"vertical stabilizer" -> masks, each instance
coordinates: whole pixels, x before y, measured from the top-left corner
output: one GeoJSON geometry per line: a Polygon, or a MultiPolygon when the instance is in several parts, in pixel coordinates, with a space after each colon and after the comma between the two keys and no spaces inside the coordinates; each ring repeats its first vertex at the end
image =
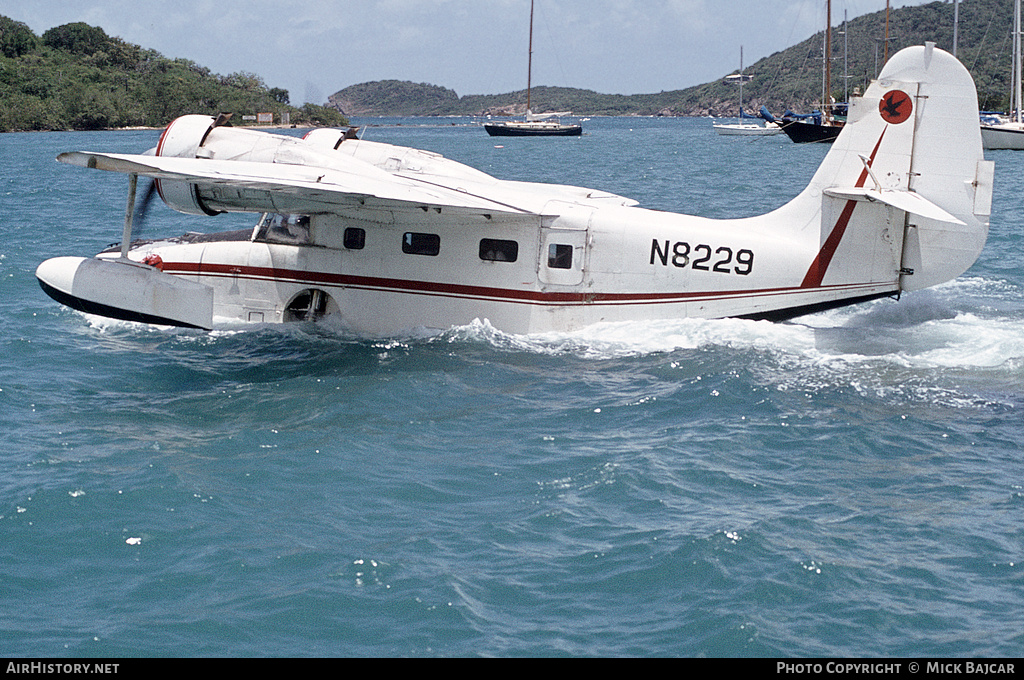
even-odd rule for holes
{"type": "Polygon", "coordinates": [[[799,201],[821,194],[820,253],[805,277],[804,286],[820,286],[852,280],[858,267],[873,261],[872,280],[881,280],[889,270],[898,275],[900,290],[916,290],[951,280],[971,266],[981,252],[987,237],[992,191],[993,164],[984,160],[974,81],[964,66],[955,58],[930,44],[904,49],[892,57],[862,98],[851,101],[848,122],[799,201]],[[879,247],[879,236],[892,247],[879,247]]]}
{"type": "Polygon", "coordinates": [[[908,237],[904,252],[905,272],[900,285],[905,290],[920,289],[955,278],[968,269],[978,257],[987,239],[993,187],[994,164],[984,159],[975,86],[966,68],[955,57],[930,45],[903,50],[893,57],[883,70],[878,82],[884,90],[886,80],[918,80],[920,84],[916,113],[916,129],[909,189],[954,216],[960,222],[919,214],[908,213],[907,226],[908,237]]]}

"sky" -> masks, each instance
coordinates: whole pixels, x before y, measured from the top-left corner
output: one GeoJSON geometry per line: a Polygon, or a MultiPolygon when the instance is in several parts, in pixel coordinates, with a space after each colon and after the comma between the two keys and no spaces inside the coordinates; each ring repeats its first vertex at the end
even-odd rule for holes
{"type": "MultiPolygon", "coordinates": [[[[38,36],[56,26],[79,21],[103,28],[107,34],[175,58],[186,58],[219,74],[255,73],[269,86],[288,89],[292,105],[325,103],[329,95],[352,84],[389,79],[435,84],[454,90],[458,95],[506,93],[526,88],[530,0],[105,0],[0,0],[0,14],[27,24],[38,36]]],[[[608,94],[641,94],[680,89],[718,79],[739,67],[742,47],[744,66],[799,42],[822,30],[826,20],[826,0],[536,0],[533,55],[533,84],[582,88],[608,94]]],[[[849,19],[885,9],[886,0],[832,0],[832,25],[840,25],[845,12],[849,19]]],[[[926,4],[927,0],[890,0],[891,7],[926,4]]]]}

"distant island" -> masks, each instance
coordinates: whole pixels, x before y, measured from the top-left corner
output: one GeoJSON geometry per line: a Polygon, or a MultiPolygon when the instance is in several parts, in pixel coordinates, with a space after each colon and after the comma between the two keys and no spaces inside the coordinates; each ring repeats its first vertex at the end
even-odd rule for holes
{"type": "MultiPolygon", "coordinates": [[[[233,125],[254,122],[257,113],[269,114],[276,124],[345,127],[348,116],[484,116],[523,115],[526,104],[526,90],[496,95],[463,95],[436,85],[389,80],[351,85],[332,94],[326,103],[291,107],[287,90],[267,86],[257,74],[242,72],[222,76],[188,59],[168,59],[159,53],[108,35],[103,29],[78,22],[55,27],[38,36],[25,24],[0,15],[0,132],[24,130],[88,130],[131,127],[162,127],[181,114],[234,112],[233,125]]],[[[703,85],[651,94],[616,95],[565,87],[534,87],[531,92],[534,112],[567,111],[589,116],[736,116],[738,109],[738,89],[723,78],[703,85]]],[[[982,110],[1005,110],[1008,104],[1012,0],[974,0],[961,4],[957,55],[975,77],[982,110]]],[[[805,113],[821,105],[823,31],[794,46],[763,58],[743,70],[753,78],[744,88],[744,106],[753,112],[763,105],[778,116],[787,109],[805,113]]],[[[838,101],[864,90],[885,60],[885,10],[850,20],[844,31],[840,21],[832,29],[833,57],[832,99],[838,101]],[[848,55],[844,76],[844,44],[848,55]]],[[[890,11],[888,54],[931,40],[943,49],[952,50],[954,6],[949,0],[890,11]]]]}
{"type": "MultiPolygon", "coordinates": [[[[526,106],[526,90],[496,95],[458,95],[455,91],[432,84],[387,80],[351,85],[329,96],[327,105],[348,116],[485,116],[524,115],[526,106]]],[[[565,87],[533,87],[531,96],[534,112],[567,111],[586,116],[736,116],[738,108],[738,87],[725,81],[721,80],[697,86],[653,94],[613,95],[565,87]]],[[[1008,103],[1012,0],[974,0],[961,4],[957,55],[975,77],[982,110],[1004,110],[1008,103]]],[[[796,45],[761,59],[743,70],[753,78],[744,87],[744,107],[751,112],[764,105],[777,116],[788,108],[803,113],[821,106],[823,31],[796,45]]],[[[847,93],[863,92],[882,67],[885,55],[885,9],[850,20],[842,36],[841,15],[832,30],[833,58],[832,98],[841,102],[847,93]],[[847,78],[844,78],[844,43],[847,49],[847,78]]],[[[955,7],[948,1],[890,10],[888,54],[907,46],[930,41],[951,52],[955,7]]]]}

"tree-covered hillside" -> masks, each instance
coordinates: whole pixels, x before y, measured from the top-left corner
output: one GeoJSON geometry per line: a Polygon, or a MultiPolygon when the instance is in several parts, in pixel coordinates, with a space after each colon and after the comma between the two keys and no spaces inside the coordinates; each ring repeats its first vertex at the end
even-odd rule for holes
{"type": "MultiPolygon", "coordinates": [[[[606,94],[569,88],[533,87],[532,105],[535,112],[570,110],[579,115],[735,115],[738,108],[738,87],[720,80],[682,90],[627,96],[606,94]]],[[[331,96],[329,103],[349,115],[444,115],[521,114],[525,111],[526,91],[495,95],[468,95],[459,97],[455,92],[435,86],[385,81],[348,87],[331,96]],[[445,92],[443,99],[431,95],[435,90],[445,92]]],[[[982,109],[1005,109],[1008,100],[1011,45],[1012,0],[973,0],[961,3],[957,55],[975,77],[982,109]]],[[[802,112],[821,105],[824,30],[796,45],[762,59],[743,70],[754,77],[744,88],[744,106],[754,110],[763,104],[777,114],[788,108],[802,112]]],[[[832,17],[832,98],[840,102],[848,92],[863,91],[881,68],[885,59],[886,14],[884,10],[849,20],[844,32],[841,15],[832,17]]],[[[952,51],[954,4],[948,1],[890,10],[888,52],[890,56],[905,46],[934,42],[940,48],[952,51]]]]}
{"type": "Polygon", "coordinates": [[[387,80],[353,86],[332,96],[331,104],[339,111],[346,111],[350,115],[362,115],[367,112],[385,111],[394,116],[417,115],[443,115],[453,107],[459,107],[459,96],[452,90],[424,83],[420,84],[394,80],[387,80]]]}
{"type": "Polygon", "coordinates": [[[269,87],[256,74],[241,72],[223,76],[186,59],[168,59],[158,53],[107,35],[103,29],[78,22],[55,27],[38,36],[25,24],[0,15],[0,132],[19,130],[83,130],[138,126],[162,127],[179,115],[194,113],[215,115],[222,112],[234,113],[233,124],[241,123],[243,116],[270,111],[279,123],[283,113],[288,113],[292,124],[347,125],[344,117],[335,110],[309,103],[301,108],[290,107],[288,91],[269,87]]]}

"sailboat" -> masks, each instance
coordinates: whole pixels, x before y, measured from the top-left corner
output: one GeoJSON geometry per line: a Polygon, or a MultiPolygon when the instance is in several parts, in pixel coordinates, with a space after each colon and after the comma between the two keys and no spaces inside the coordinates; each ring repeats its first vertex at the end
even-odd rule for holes
{"type": "Polygon", "coordinates": [[[827,1],[827,13],[823,67],[824,84],[822,112],[798,116],[787,111],[783,118],[782,129],[794,143],[807,143],[814,142],[829,143],[834,142],[846,121],[836,120],[834,106],[830,105],[831,81],[831,0],[827,1]]]}
{"type": "Polygon", "coordinates": [[[719,135],[759,136],[774,135],[782,132],[781,126],[774,122],[767,122],[764,126],[753,123],[743,123],[744,118],[761,118],[746,115],[743,110],[743,83],[752,80],[752,76],[743,73],[743,49],[741,45],[740,54],[740,69],[738,74],[729,75],[724,79],[728,82],[737,82],[739,87],[739,101],[740,123],[713,123],[713,127],[719,135]]]}
{"type": "Polygon", "coordinates": [[[1024,150],[1024,123],[1022,119],[1021,40],[1021,0],[1015,0],[1013,36],[1013,57],[1011,67],[1011,89],[1010,116],[1008,120],[981,125],[981,132],[984,149],[1005,149],[1024,150]]]}
{"type": "Polygon", "coordinates": [[[558,113],[536,114],[532,112],[531,100],[532,78],[532,56],[534,1],[531,0],[528,64],[527,97],[527,109],[525,120],[521,121],[498,122],[484,124],[485,130],[492,136],[510,137],[537,136],[563,136],[570,137],[582,135],[582,126],[577,124],[562,124],[557,118],[570,113],[558,113]]]}

